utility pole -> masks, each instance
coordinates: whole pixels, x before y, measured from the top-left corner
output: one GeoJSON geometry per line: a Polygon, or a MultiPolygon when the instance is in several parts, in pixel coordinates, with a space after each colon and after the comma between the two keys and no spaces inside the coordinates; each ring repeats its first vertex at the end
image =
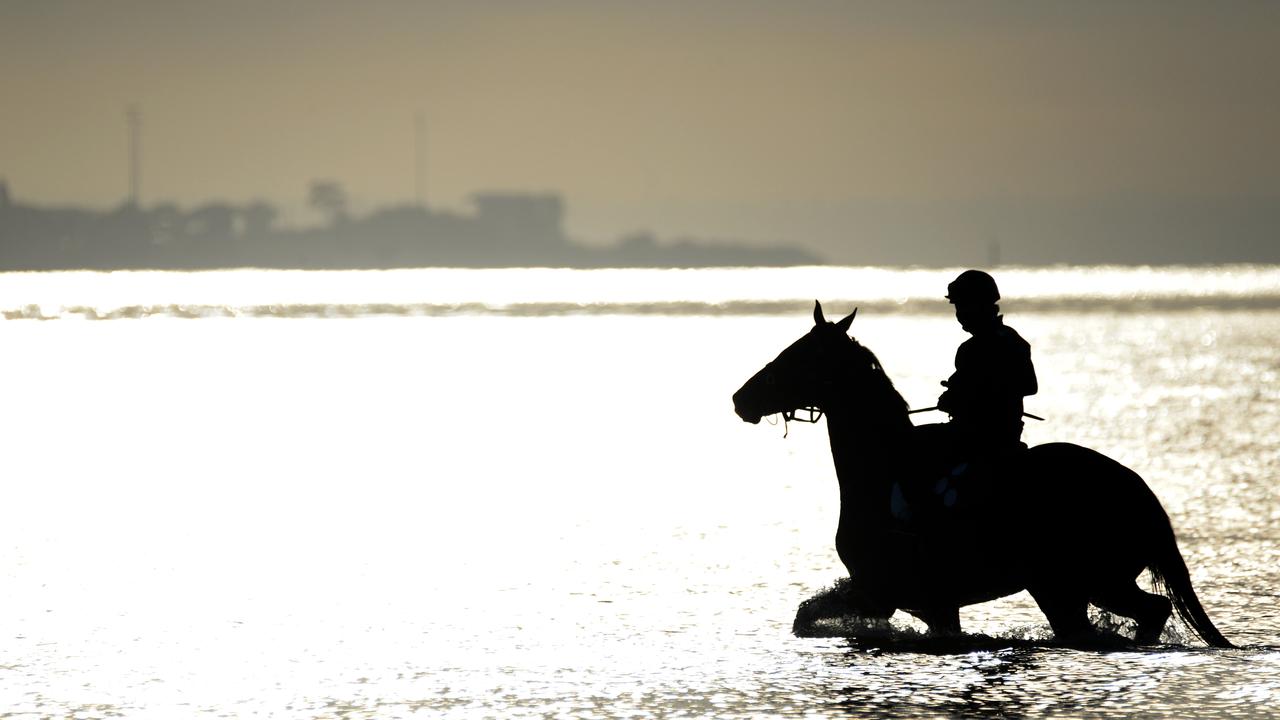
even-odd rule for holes
{"type": "Polygon", "coordinates": [[[414,155],[415,171],[414,200],[419,207],[425,207],[425,155],[426,131],[424,114],[420,111],[415,114],[414,121],[414,135],[415,151],[414,155]]]}
{"type": "Polygon", "coordinates": [[[127,109],[126,114],[129,137],[129,204],[137,208],[140,203],[140,190],[141,172],[140,165],[141,143],[140,133],[141,129],[141,115],[137,104],[131,104],[127,109]]]}

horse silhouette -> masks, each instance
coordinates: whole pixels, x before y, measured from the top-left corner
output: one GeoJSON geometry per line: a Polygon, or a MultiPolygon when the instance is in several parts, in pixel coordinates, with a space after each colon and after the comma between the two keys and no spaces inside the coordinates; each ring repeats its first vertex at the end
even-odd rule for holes
{"type": "Polygon", "coordinates": [[[825,414],[842,503],[834,544],[851,577],[842,590],[800,605],[795,628],[823,618],[853,615],[865,618],[887,618],[900,608],[922,619],[935,634],[960,632],[958,608],[1027,590],[1047,618],[1059,642],[1094,642],[1102,637],[1087,619],[1089,603],[1137,622],[1136,643],[1156,643],[1173,609],[1209,646],[1233,647],[1212,623],[1196,595],[1166,512],[1139,474],[1095,451],[1065,442],[1033,446],[992,479],[967,510],[906,524],[893,508],[929,453],[927,435],[910,423],[906,405],[872,352],[847,335],[856,312],[835,323],[824,320],[821,304],[815,303],[814,327],[753,376],[733,397],[736,414],[751,424],[778,412],[791,419],[799,408],[825,414]],[[1144,592],[1135,580],[1147,568],[1166,596],[1144,592]]]}

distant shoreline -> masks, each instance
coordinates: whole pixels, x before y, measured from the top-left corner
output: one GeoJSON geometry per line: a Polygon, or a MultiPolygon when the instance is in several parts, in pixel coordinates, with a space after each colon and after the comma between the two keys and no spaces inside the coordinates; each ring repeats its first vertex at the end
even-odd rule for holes
{"type": "Polygon", "coordinates": [[[557,194],[483,193],[473,196],[474,213],[464,214],[411,205],[382,208],[360,217],[347,215],[341,190],[330,184],[319,183],[317,207],[330,217],[326,226],[303,229],[275,228],[276,209],[263,202],[240,205],[213,202],[187,211],[169,203],[143,208],[129,202],[109,211],[74,208],[48,208],[12,202],[5,183],[0,182],[0,271],[89,270],[166,270],[185,271],[245,269],[312,270],[550,267],[597,268],[765,266],[780,267],[825,264],[821,258],[803,249],[782,245],[767,247],[684,238],[661,241],[650,233],[633,233],[610,247],[591,247],[572,241],[563,229],[564,203],[557,194]]]}
{"type": "Polygon", "coordinates": [[[948,232],[904,218],[867,218],[866,227],[854,226],[842,247],[827,250],[840,258],[836,262],[792,244],[762,246],[738,241],[682,237],[659,238],[649,232],[633,232],[608,245],[583,244],[564,231],[565,202],[556,194],[484,192],[472,196],[472,212],[441,210],[418,204],[384,207],[360,216],[347,214],[344,192],[334,183],[312,183],[312,208],[329,219],[327,224],[305,228],[277,227],[278,210],[263,201],[238,204],[212,202],[186,210],[168,202],[146,207],[127,202],[111,210],[33,205],[12,201],[6,183],[0,180],[0,271],[229,270],[375,270],[449,268],[700,268],[852,265],[901,269],[971,267],[1208,267],[1231,263],[1280,263],[1280,204],[1260,200],[1222,207],[1192,203],[1141,203],[1046,209],[1043,223],[1023,208],[992,208],[980,217],[960,213],[944,217],[948,232]],[[1002,241],[975,237],[998,216],[1002,241]]]}

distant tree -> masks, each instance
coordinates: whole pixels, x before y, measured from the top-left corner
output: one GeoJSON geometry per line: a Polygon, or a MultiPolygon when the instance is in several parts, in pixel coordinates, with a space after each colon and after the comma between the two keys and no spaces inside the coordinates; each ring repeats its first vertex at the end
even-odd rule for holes
{"type": "Polygon", "coordinates": [[[310,183],[308,194],[308,205],[326,215],[331,224],[338,224],[345,220],[347,216],[348,199],[346,192],[339,182],[329,180],[315,180],[310,183]]]}
{"type": "Polygon", "coordinates": [[[243,235],[247,237],[260,238],[268,235],[278,214],[276,209],[267,203],[260,201],[255,201],[240,210],[243,226],[243,235]]]}

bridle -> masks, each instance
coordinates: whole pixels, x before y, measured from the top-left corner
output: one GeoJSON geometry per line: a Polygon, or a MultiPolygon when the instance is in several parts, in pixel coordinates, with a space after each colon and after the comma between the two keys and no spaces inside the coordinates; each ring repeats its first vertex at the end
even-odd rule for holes
{"type": "MultiPolygon", "coordinates": [[[[806,406],[804,407],[780,412],[783,419],[784,427],[784,439],[788,437],[789,433],[789,422],[794,421],[815,424],[823,417],[823,410],[814,406],[806,406]],[[798,416],[797,412],[805,412],[806,416],[798,416]]],[[[770,421],[771,424],[776,425],[776,421],[770,421]]]]}
{"type": "Polygon", "coordinates": [[[792,421],[803,422],[813,424],[817,423],[823,416],[823,409],[813,406],[807,406],[787,411],[781,413],[786,422],[792,421]],[[801,412],[807,413],[804,417],[796,414],[801,412]]]}

